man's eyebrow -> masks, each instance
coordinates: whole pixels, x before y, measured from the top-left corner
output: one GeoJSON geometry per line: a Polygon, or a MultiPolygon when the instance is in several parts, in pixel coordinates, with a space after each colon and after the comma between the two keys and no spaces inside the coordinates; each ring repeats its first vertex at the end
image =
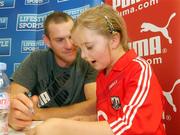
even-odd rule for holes
{"type": "Polygon", "coordinates": [[[53,39],[57,40],[61,39],[65,39],[65,37],[56,37],[53,39]]]}

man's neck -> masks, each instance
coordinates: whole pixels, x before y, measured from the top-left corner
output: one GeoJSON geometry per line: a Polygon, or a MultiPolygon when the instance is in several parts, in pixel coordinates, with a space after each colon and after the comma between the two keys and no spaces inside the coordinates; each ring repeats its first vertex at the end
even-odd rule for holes
{"type": "Polygon", "coordinates": [[[55,60],[57,65],[60,67],[64,68],[68,68],[72,63],[68,63],[63,61],[63,60],[60,59],[55,56],[55,60]]]}

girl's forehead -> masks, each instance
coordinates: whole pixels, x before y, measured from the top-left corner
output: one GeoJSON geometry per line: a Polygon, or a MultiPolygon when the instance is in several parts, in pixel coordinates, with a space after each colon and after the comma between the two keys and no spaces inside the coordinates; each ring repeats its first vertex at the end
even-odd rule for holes
{"type": "Polygon", "coordinates": [[[72,32],[72,40],[74,40],[76,42],[82,42],[80,43],[85,42],[92,42],[97,36],[97,32],[94,30],[89,29],[85,28],[78,28],[72,32]]]}

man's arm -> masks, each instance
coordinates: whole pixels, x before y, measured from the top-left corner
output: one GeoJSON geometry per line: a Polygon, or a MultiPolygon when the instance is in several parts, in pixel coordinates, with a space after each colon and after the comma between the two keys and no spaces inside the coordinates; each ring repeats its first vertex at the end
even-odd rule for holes
{"type": "Polygon", "coordinates": [[[29,92],[29,90],[23,86],[17,83],[13,82],[12,82],[10,86],[10,94],[11,98],[16,97],[16,94],[17,96],[20,92],[21,93],[29,92]]]}
{"type": "MultiPolygon", "coordinates": [[[[35,110],[36,113],[35,114],[33,118],[33,120],[45,120],[49,118],[57,117],[62,118],[67,118],[72,117],[78,115],[86,115],[95,114],[96,112],[96,84],[94,81],[93,83],[89,83],[85,84],[84,89],[85,94],[86,98],[86,100],[82,102],[67,106],[62,107],[48,108],[40,108],[36,107],[35,110]]],[[[37,107],[37,102],[36,105],[37,107]]]]}

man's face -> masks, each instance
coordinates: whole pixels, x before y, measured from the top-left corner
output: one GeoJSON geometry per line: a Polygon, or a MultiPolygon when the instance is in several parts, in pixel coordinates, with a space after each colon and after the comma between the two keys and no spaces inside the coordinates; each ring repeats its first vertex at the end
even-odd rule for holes
{"type": "Polygon", "coordinates": [[[67,67],[72,64],[76,57],[77,52],[77,48],[72,44],[71,35],[71,30],[73,26],[73,22],[72,20],[68,20],[70,21],[58,24],[54,23],[50,23],[48,27],[49,34],[49,38],[46,37],[48,42],[45,44],[48,44],[49,48],[51,48],[53,51],[55,55],[55,59],[58,65],[63,67],[67,67]]]}

